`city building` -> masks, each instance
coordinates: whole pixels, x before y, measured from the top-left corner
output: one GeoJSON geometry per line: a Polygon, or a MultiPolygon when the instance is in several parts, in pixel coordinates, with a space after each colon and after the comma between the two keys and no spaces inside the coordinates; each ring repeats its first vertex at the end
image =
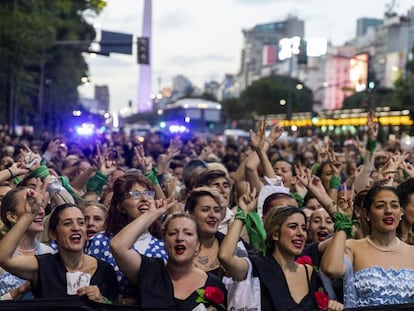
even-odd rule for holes
{"type": "Polygon", "coordinates": [[[370,32],[375,32],[375,31],[377,27],[382,25],[383,24],[383,20],[382,19],[370,18],[360,18],[357,20],[357,24],[356,37],[358,37],[362,36],[370,32]]]}
{"type": "MultiPolygon", "coordinates": [[[[279,41],[285,38],[288,39],[295,37],[304,38],[304,21],[290,15],[286,20],[282,21],[256,25],[252,28],[243,30],[244,42],[243,48],[241,54],[241,63],[239,76],[240,89],[243,90],[254,81],[264,76],[269,75],[272,71],[279,63],[279,41]]],[[[290,60],[286,59],[282,63],[289,63],[290,60]]]]}

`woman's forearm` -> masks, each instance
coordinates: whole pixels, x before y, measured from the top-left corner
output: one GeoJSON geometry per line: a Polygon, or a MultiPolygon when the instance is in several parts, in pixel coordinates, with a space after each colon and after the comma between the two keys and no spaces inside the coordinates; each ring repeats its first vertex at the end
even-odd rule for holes
{"type": "Polygon", "coordinates": [[[0,241],[0,265],[7,270],[8,267],[7,262],[12,258],[14,253],[27,229],[34,220],[35,216],[31,214],[24,214],[18,221],[6,234],[0,241]]]}
{"type": "Polygon", "coordinates": [[[231,225],[220,246],[218,257],[226,272],[226,274],[232,277],[237,280],[244,280],[246,277],[248,269],[248,265],[246,261],[240,258],[235,255],[235,251],[239,240],[242,229],[244,225],[240,219],[235,219],[231,225]]]}
{"type": "Polygon", "coordinates": [[[327,247],[322,257],[321,264],[321,268],[324,273],[331,278],[338,278],[343,276],[345,272],[344,259],[345,254],[346,234],[344,231],[337,231],[327,247]]]}
{"type": "Polygon", "coordinates": [[[145,213],[139,217],[134,220],[126,226],[113,237],[111,241],[111,248],[116,252],[123,249],[127,250],[131,249],[133,245],[136,241],[149,227],[154,221],[158,219],[158,215],[151,213],[145,213]]]}

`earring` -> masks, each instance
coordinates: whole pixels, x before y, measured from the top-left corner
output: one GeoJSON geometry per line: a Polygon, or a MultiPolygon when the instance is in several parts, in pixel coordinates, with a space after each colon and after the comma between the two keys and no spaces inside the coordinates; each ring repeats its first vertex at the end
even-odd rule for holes
{"type": "Polygon", "coordinates": [[[369,222],[370,220],[369,216],[368,218],[367,216],[366,221],[369,222]]]}

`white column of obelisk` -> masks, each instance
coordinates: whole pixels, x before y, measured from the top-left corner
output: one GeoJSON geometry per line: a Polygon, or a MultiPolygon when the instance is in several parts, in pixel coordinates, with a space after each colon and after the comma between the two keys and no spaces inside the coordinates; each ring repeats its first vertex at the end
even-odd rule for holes
{"type": "Polygon", "coordinates": [[[152,111],[153,107],[152,106],[151,94],[152,90],[152,75],[151,71],[152,55],[152,40],[151,36],[152,28],[152,0],[144,0],[143,24],[142,25],[142,37],[149,37],[149,65],[143,64],[138,65],[139,67],[138,91],[137,98],[137,112],[147,112],[152,111]]]}

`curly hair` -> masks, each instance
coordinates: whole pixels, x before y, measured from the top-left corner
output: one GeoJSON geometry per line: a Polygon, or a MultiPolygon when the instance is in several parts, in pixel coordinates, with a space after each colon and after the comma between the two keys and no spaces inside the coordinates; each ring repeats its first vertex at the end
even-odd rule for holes
{"type": "MultiPolygon", "coordinates": [[[[124,200],[127,199],[132,188],[135,184],[139,184],[143,186],[148,190],[155,190],[150,180],[143,175],[139,174],[127,174],[119,177],[115,181],[113,187],[113,194],[108,212],[108,218],[107,222],[106,235],[111,236],[115,235],[125,226],[130,223],[130,220],[126,214],[122,213],[120,207],[124,200]]],[[[159,222],[155,222],[154,224],[150,226],[149,230],[152,235],[158,238],[161,238],[161,227],[159,222]]]]}

